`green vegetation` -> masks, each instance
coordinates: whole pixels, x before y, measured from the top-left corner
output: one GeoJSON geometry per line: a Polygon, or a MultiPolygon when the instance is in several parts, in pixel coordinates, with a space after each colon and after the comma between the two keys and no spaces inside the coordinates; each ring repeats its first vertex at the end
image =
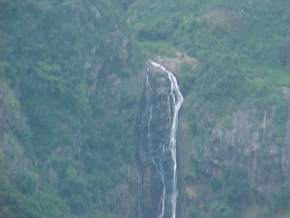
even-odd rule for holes
{"type": "Polygon", "coordinates": [[[289,216],[289,184],[284,181],[269,184],[275,194],[265,199],[257,189],[259,183],[263,183],[259,178],[270,180],[266,175],[272,166],[266,161],[271,145],[281,153],[285,147],[288,112],[288,103],[280,89],[290,86],[290,44],[289,40],[290,2],[285,0],[155,0],[0,0],[0,218],[118,218],[123,217],[135,218],[137,182],[135,168],[135,153],[136,137],[135,126],[141,89],[141,74],[146,59],[161,56],[174,57],[178,51],[195,58],[201,63],[194,72],[188,65],[181,66],[177,75],[185,99],[181,123],[188,128],[179,152],[187,158],[181,158],[181,184],[186,178],[199,187],[199,195],[197,199],[187,201],[181,188],[181,209],[185,216],[203,218],[220,218],[245,217],[246,209],[256,206],[260,217],[268,217],[276,213],[284,217],[289,216]],[[232,156],[231,149],[244,148],[242,143],[260,145],[257,157],[264,169],[254,182],[246,167],[226,158],[232,156]],[[234,129],[239,136],[234,145],[228,145],[224,137],[213,138],[213,129],[229,133],[234,129]],[[267,128],[260,127],[267,111],[267,128]],[[249,132],[258,135],[253,142],[249,132]],[[248,123],[252,124],[243,128],[248,123]]]}
{"type": "MultiPolygon", "coordinates": [[[[131,42],[121,12],[130,1],[91,1],[65,0],[61,1],[35,0],[1,0],[0,5],[0,137],[1,171],[0,216],[4,218],[37,217],[63,218],[68,217],[118,217],[118,210],[111,210],[114,201],[121,201],[118,196],[122,190],[118,190],[117,186],[132,180],[124,169],[130,170],[134,165],[134,143],[133,130],[135,122],[137,89],[138,85],[135,81],[136,72],[142,68],[140,56],[131,42]],[[116,194],[112,195],[111,190],[115,190],[116,194]]],[[[134,199],[133,195],[127,195],[134,199]]]]}
{"type": "Polygon", "coordinates": [[[199,60],[200,66],[194,72],[188,67],[184,66],[180,68],[177,74],[185,100],[181,122],[187,127],[186,132],[181,138],[185,138],[180,145],[181,154],[180,169],[183,178],[198,187],[198,197],[189,203],[184,195],[182,212],[184,217],[256,217],[289,216],[289,206],[281,206],[287,204],[287,191],[283,193],[276,190],[281,188],[283,183],[277,181],[267,187],[278,195],[264,197],[264,191],[258,190],[266,182],[258,179],[273,180],[272,176],[278,178],[277,167],[274,163],[268,163],[269,152],[275,145],[282,154],[287,145],[285,138],[288,115],[288,103],[282,93],[282,88],[290,86],[289,32],[287,28],[290,20],[290,4],[287,0],[269,1],[255,0],[251,1],[215,0],[187,0],[171,1],[161,0],[150,2],[143,0],[138,0],[129,8],[127,22],[137,42],[148,57],[157,56],[173,56],[176,51],[184,53],[199,60]],[[251,166],[243,158],[253,162],[255,157],[258,164],[269,170],[257,169],[254,178],[251,174],[251,166]],[[243,154],[245,148],[252,143],[258,145],[257,157],[251,156],[253,153],[243,154]],[[264,118],[266,122],[266,130],[261,127],[264,118]],[[213,131],[217,132],[214,137],[213,131]]]}

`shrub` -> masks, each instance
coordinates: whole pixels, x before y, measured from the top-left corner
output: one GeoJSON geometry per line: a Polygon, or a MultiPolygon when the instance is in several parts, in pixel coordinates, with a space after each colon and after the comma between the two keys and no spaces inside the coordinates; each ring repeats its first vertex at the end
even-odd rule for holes
{"type": "Polygon", "coordinates": [[[210,211],[212,218],[233,218],[234,216],[234,211],[229,206],[222,202],[215,202],[210,205],[210,211]]]}
{"type": "Polygon", "coordinates": [[[24,194],[29,195],[33,194],[36,190],[37,184],[37,176],[29,173],[24,173],[17,175],[15,178],[15,182],[18,190],[24,194]]]}

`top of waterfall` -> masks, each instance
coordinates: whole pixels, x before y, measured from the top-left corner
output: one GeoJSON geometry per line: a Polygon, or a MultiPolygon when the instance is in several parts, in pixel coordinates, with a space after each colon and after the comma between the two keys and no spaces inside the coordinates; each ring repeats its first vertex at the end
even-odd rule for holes
{"type": "Polygon", "coordinates": [[[189,57],[189,56],[183,53],[179,52],[177,52],[175,57],[167,57],[157,56],[153,58],[153,61],[165,67],[168,71],[176,73],[178,72],[178,68],[182,65],[184,64],[190,66],[193,72],[194,71],[197,69],[200,64],[199,60],[193,57],[189,57]]]}
{"type": "Polygon", "coordinates": [[[174,72],[172,72],[167,69],[162,65],[152,60],[149,60],[149,62],[153,67],[157,68],[166,73],[172,74],[174,72]]]}

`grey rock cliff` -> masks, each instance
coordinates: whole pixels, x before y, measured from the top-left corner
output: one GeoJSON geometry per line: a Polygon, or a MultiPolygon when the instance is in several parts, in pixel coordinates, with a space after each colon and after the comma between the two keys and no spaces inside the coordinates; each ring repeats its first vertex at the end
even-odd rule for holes
{"type": "Polygon", "coordinates": [[[169,197],[172,192],[172,184],[173,176],[172,171],[173,165],[170,152],[168,148],[170,141],[170,133],[172,121],[172,115],[173,111],[172,104],[172,100],[170,96],[170,81],[167,74],[153,67],[148,65],[143,94],[141,102],[137,128],[138,132],[138,147],[137,156],[140,176],[139,177],[139,187],[138,218],[157,218],[162,212],[164,210],[163,218],[168,218],[172,212],[169,205],[171,201],[169,197]],[[162,201],[163,195],[166,188],[166,195],[164,203],[162,201]]]}

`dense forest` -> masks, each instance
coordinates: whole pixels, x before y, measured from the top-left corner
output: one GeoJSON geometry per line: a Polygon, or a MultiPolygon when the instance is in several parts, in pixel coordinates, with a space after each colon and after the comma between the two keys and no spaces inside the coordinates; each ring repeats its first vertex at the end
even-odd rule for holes
{"type": "Polygon", "coordinates": [[[132,51],[130,39],[124,22],[119,17],[123,9],[121,4],[111,1],[50,1],[10,0],[0,2],[1,30],[1,84],[0,88],[1,120],[0,142],[1,148],[0,217],[51,217],[112,217],[120,210],[127,210],[134,197],[128,187],[135,182],[131,170],[134,166],[134,146],[133,139],[137,99],[136,71],[142,67],[135,59],[139,56],[137,51],[132,51]],[[127,202],[119,203],[122,197],[127,197],[127,202]]]}
{"type": "Polygon", "coordinates": [[[138,197],[138,162],[135,157],[138,146],[137,128],[141,111],[146,66],[149,59],[159,60],[176,74],[184,100],[180,114],[180,120],[177,138],[178,184],[177,218],[286,218],[290,216],[290,2],[286,0],[59,0],[0,0],[0,218],[136,218],[138,197]]]}

